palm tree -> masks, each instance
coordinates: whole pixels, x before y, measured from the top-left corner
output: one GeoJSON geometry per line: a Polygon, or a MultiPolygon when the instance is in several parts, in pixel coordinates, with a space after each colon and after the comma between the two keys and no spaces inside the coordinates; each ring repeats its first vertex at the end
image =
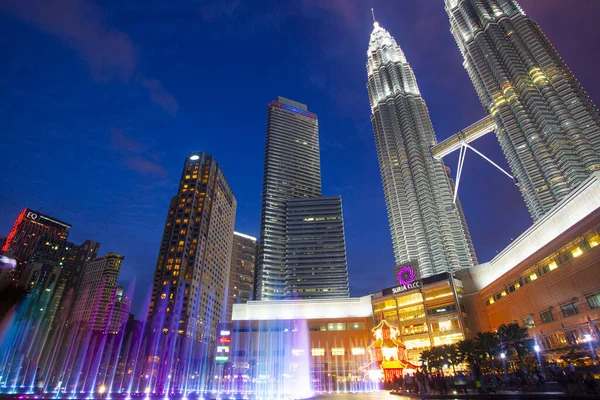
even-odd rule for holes
{"type": "Polygon", "coordinates": [[[502,324],[498,329],[498,333],[502,341],[506,347],[512,350],[516,353],[522,368],[524,369],[523,357],[528,351],[526,344],[529,338],[527,327],[520,326],[517,322],[506,324],[502,324]]]}
{"type": "Polygon", "coordinates": [[[479,347],[473,339],[465,339],[457,343],[458,352],[461,362],[467,362],[471,367],[478,362],[479,358],[481,358],[481,351],[479,347]]]}
{"type": "Polygon", "coordinates": [[[420,359],[421,367],[429,372],[433,366],[432,364],[433,360],[433,354],[431,350],[425,350],[421,352],[420,359]]]}
{"type": "Polygon", "coordinates": [[[489,358],[491,365],[492,370],[495,370],[494,362],[494,358],[499,351],[501,342],[499,337],[497,333],[493,332],[478,332],[476,336],[475,341],[482,351],[483,356],[484,360],[489,358]]]}
{"type": "Polygon", "coordinates": [[[445,360],[451,365],[454,373],[454,375],[456,375],[456,371],[455,366],[459,364],[461,360],[460,359],[460,355],[458,352],[457,346],[454,344],[451,344],[442,346],[441,345],[445,360]]]}

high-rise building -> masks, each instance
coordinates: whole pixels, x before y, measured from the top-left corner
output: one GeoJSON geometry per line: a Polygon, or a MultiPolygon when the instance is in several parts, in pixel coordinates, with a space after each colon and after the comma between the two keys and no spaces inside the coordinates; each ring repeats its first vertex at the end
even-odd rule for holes
{"type": "Polygon", "coordinates": [[[80,326],[85,325],[85,327],[97,332],[107,332],[110,328],[115,301],[117,293],[117,281],[121,266],[125,256],[110,252],[103,256],[95,259],[86,264],[77,297],[75,300],[69,322],[71,324],[79,323],[80,326]]]}
{"type": "Polygon", "coordinates": [[[286,278],[285,297],[292,299],[315,299],[349,297],[348,274],[341,197],[336,196],[322,197],[291,199],[287,201],[286,232],[286,278]]]}
{"type": "Polygon", "coordinates": [[[46,239],[50,238],[63,241],[67,239],[69,230],[71,225],[40,213],[40,212],[26,208],[20,213],[4,243],[1,249],[2,253],[17,260],[16,276],[20,276],[25,268],[28,261],[41,238],[43,235],[46,239]]]}
{"type": "Polygon", "coordinates": [[[227,321],[231,321],[232,305],[238,303],[244,303],[253,298],[254,283],[257,253],[259,247],[256,238],[242,233],[234,232],[228,293],[227,312],[227,321]]]}
{"type": "Polygon", "coordinates": [[[497,137],[519,186],[532,218],[538,220],[567,195],[573,191],[595,170],[600,170],[600,116],[597,109],[537,24],[526,15],[515,0],[445,0],[445,7],[450,19],[451,31],[464,58],[464,66],[485,109],[495,120],[497,137]]]}
{"type": "Polygon", "coordinates": [[[476,264],[476,257],[470,242],[467,226],[453,202],[451,184],[443,164],[431,156],[429,148],[437,142],[426,105],[420,93],[415,76],[402,50],[390,34],[375,21],[369,44],[367,68],[368,78],[367,84],[372,114],[371,119],[373,126],[390,226],[395,258],[398,265],[410,264],[423,277],[445,272],[471,267],[476,264]]]}
{"type": "Polygon", "coordinates": [[[286,203],[289,199],[321,196],[320,150],[319,145],[318,118],[314,113],[309,112],[306,105],[278,96],[268,107],[262,200],[260,244],[255,298],[264,300],[284,298],[285,286],[286,203]]]}
{"type": "Polygon", "coordinates": [[[201,152],[194,152],[186,156],[177,194],[172,198],[167,216],[156,268],[148,319],[148,330],[146,334],[147,354],[152,363],[146,367],[152,379],[151,385],[164,391],[169,385],[180,388],[187,376],[183,373],[196,364],[196,359],[214,344],[217,324],[225,315],[226,292],[231,264],[231,252],[237,201],[220,167],[213,157],[201,152]],[[171,381],[169,376],[177,376],[171,381]]]}

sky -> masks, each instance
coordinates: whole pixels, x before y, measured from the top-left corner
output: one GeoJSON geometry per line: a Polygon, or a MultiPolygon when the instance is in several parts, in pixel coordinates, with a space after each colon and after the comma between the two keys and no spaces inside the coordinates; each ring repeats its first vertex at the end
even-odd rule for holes
{"type": "MultiPolygon", "coordinates": [[[[307,104],[310,111],[319,115],[323,195],[341,195],[343,201],[351,296],[362,296],[394,285],[394,260],[366,90],[366,52],[372,25],[371,6],[379,23],[395,37],[413,68],[440,141],[486,115],[462,65],[461,56],[450,31],[442,0],[287,0],[275,1],[211,0],[53,0],[0,0],[0,145],[3,169],[0,194],[0,235],[6,236],[21,209],[30,207],[74,225],[68,238],[77,244],[88,238],[101,242],[100,254],[112,251],[125,255],[119,282],[135,286],[134,312],[140,309],[149,292],[170,199],[175,193],[186,153],[201,150],[215,156],[238,200],[236,231],[258,237],[267,106],[278,95],[307,104]]],[[[488,261],[532,224],[520,194],[513,182],[472,152],[467,155],[459,194],[480,263],[488,261]]],[[[536,20],[597,105],[600,100],[600,81],[597,77],[600,54],[596,16],[600,9],[600,2],[587,0],[520,0],[523,10],[536,20]]],[[[494,135],[486,135],[472,145],[507,169],[507,164],[494,135]]],[[[456,174],[456,153],[443,159],[456,174]]]]}

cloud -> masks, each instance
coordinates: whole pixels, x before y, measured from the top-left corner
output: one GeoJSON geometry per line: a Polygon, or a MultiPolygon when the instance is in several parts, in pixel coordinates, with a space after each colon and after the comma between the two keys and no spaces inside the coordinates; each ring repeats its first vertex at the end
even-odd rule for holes
{"type": "Polygon", "coordinates": [[[160,165],[141,156],[127,156],[124,161],[129,168],[142,174],[156,175],[161,176],[167,176],[167,170],[160,165]]]}
{"type": "MultiPolygon", "coordinates": [[[[105,17],[103,10],[88,0],[0,0],[0,11],[10,14],[35,26],[42,31],[55,35],[77,51],[85,62],[89,65],[94,81],[102,83],[111,82],[117,80],[128,84],[138,69],[136,49],[133,43],[127,34],[111,26],[104,21],[105,17]]],[[[177,112],[178,106],[173,95],[165,91],[160,82],[154,79],[136,78],[136,83],[147,89],[151,100],[173,116],[177,112]]]]}
{"type": "Polygon", "coordinates": [[[34,25],[46,32],[56,35],[80,53],[83,59],[89,64],[94,78],[98,81],[104,81],[116,79],[127,81],[132,75],[136,67],[136,57],[134,45],[127,35],[106,25],[102,22],[103,14],[100,8],[86,0],[57,0],[53,1],[39,0],[0,0],[0,9],[34,25]]]}
{"type": "Polygon", "coordinates": [[[163,166],[159,164],[160,160],[160,155],[156,150],[150,149],[143,143],[126,135],[123,129],[114,127],[110,129],[110,139],[112,148],[118,152],[124,154],[123,163],[130,169],[144,175],[163,176],[167,176],[167,171],[163,166]]]}
{"type": "Polygon", "coordinates": [[[111,138],[111,144],[114,149],[119,151],[135,153],[137,154],[145,151],[147,147],[143,144],[135,140],[130,138],[125,135],[123,130],[119,128],[110,128],[111,138]]]}
{"type": "Polygon", "coordinates": [[[142,86],[147,89],[151,97],[152,101],[156,104],[160,105],[165,111],[171,115],[175,115],[177,112],[179,107],[177,102],[174,96],[170,93],[165,91],[161,83],[157,80],[147,79],[142,82],[142,86]]]}

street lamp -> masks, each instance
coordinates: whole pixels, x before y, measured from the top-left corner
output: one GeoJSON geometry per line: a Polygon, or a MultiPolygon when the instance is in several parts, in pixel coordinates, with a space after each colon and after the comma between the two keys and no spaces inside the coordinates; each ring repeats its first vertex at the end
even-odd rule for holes
{"type": "Polygon", "coordinates": [[[107,389],[105,385],[103,384],[101,384],[98,390],[98,394],[99,392],[101,399],[105,393],[107,389]]]}
{"type": "Polygon", "coordinates": [[[535,344],[537,345],[534,345],[534,351],[537,353],[539,353],[541,349],[539,345],[535,344]]]}
{"type": "Polygon", "coordinates": [[[504,360],[506,358],[506,354],[504,352],[500,354],[500,358],[504,360]]]}
{"type": "Polygon", "coordinates": [[[585,334],[584,337],[585,342],[591,342],[592,340],[592,336],[589,334],[585,334]]]}

